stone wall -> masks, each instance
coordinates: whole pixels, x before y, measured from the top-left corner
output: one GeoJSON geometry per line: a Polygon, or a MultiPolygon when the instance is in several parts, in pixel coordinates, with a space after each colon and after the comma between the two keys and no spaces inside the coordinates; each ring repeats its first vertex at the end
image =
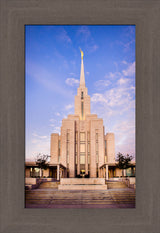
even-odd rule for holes
{"type": "Polygon", "coordinates": [[[105,136],[106,143],[107,157],[107,162],[110,163],[114,163],[115,161],[115,140],[114,133],[107,133],[105,136]]]}
{"type": "Polygon", "coordinates": [[[51,135],[50,151],[50,157],[51,155],[50,159],[50,163],[58,163],[58,148],[59,134],[53,133],[51,135]]]}

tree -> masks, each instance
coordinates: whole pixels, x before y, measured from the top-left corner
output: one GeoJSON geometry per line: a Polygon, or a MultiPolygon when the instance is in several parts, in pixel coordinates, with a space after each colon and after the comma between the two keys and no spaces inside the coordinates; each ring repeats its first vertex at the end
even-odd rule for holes
{"type": "Polygon", "coordinates": [[[116,159],[117,164],[116,162],[116,167],[119,167],[117,168],[122,169],[122,176],[124,176],[124,170],[132,166],[131,165],[130,163],[133,158],[133,156],[130,156],[128,153],[126,156],[119,152],[116,159]]]}
{"type": "Polygon", "coordinates": [[[45,170],[48,168],[49,164],[48,159],[50,156],[43,154],[38,154],[35,159],[36,164],[40,169],[40,177],[42,176],[42,172],[43,168],[45,170]]]}

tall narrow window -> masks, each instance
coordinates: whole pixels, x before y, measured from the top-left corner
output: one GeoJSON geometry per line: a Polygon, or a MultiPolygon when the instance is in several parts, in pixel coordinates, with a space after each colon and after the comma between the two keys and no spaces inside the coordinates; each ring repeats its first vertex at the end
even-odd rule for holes
{"type": "Polygon", "coordinates": [[[86,135],[85,137],[85,132],[80,132],[80,164],[85,164],[85,154],[86,150],[85,145],[85,141],[86,135]]]}
{"type": "Polygon", "coordinates": [[[81,92],[81,99],[83,99],[83,92],[81,92]]]}
{"type": "Polygon", "coordinates": [[[81,142],[85,142],[85,132],[81,132],[80,135],[80,140],[81,142]]]}
{"type": "Polygon", "coordinates": [[[83,102],[81,102],[81,109],[82,119],[83,121],[83,102]]]}

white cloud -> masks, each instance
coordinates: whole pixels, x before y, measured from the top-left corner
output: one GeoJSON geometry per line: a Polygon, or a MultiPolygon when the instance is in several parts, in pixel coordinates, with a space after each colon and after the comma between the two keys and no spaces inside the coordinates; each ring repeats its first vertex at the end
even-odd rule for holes
{"type": "Polygon", "coordinates": [[[114,79],[118,79],[123,75],[119,72],[116,72],[112,73],[114,72],[109,72],[109,74],[106,74],[105,77],[108,81],[108,79],[112,80],[114,79]]]}
{"type": "Polygon", "coordinates": [[[99,46],[95,44],[89,47],[89,52],[95,52],[99,47],[99,46]]]}
{"type": "Polygon", "coordinates": [[[35,137],[42,139],[44,139],[48,137],[46,136],[41,136],[35,133],[31,134],[35,137]]]}
{"type": "Polygon", "coordinates": [[[122,64],[128,65],[126,64],[128,63],[124,60],[123,59],[122,64]]]}
{"type": "Polygon", "coordinates": [[[36,139],[34,139],[30,141],[34,144],[40,141],[36,139]]]}
{"type": "Polygon", "coordinates": [[[135,37],[133,40],[133,36],[130,40],[125,43],[121,41],[116,41],[116,44],[122,45],[124,48],[124,52],[128,52],[130,49],[133,43],[135,43],[135,37]]]}
{"type": "MultiPolygon", "coordinates": [[[[106,91],[106,92],[102,94],[100,93],[94,93],[91,98],[91,101],[96,103],[101,102],[106,103],[108,107],[120,107],[121,105],[125,106],[125,104],[129,105],[129,103],[133,97],[134,92],[133,88],[131,93],[131,89],[128,87],[120,87],[118,86],[106,91]]],[[[123,112],[123,109],[122,110],[123,112]]]]}
{"type": "Polygon", "coordinates": [[[91,35],[89,28],[86,26],[81,26],[77,31],[77,36],[83,35],[79,38],[83,38],[84,42],[85,40],[86,42],[91,35]]]}
{"type": "Polygon", "coordinates": [[[130,87],[131,90],[135,90],[135,87],[133,86],[130,87]]]}
{"type": "Polygon", "coordinates": [[[65,107],[66,110],[69,110],[73,108],[74,106],[71,104],[67,105],[65,107]]]}
{"type": "Polygon", "coordinates": [[[48,120],[52,122],[53,122],[57,121],[56,120],[52,118],[50,119],[48,120]]]}
{"type": "Polygon", "coordinates": [[[58,126],[53,129],[53,133],[60,133],[60,127],[58,126]]]}
{"type": "MultiPolygon", "coordinates": [[[[91,53],[96,51],[99,47],[95,42],[93,37],[92,36],[90,31],[88,27],[89,26],[81,26],[77,31],[77,36],[80,41],[82,41],[86,49],[85,51],[88,53],[91,53]]],[[[83,51],[83,48],[82,49],[83,51]]]]}
{"type": "Polygon", "coordinates": [[[72,72],[70,72],[69,75],[76,76],[76,74],[72,72]]]}
{"type": "Polygon", "coordinates": [[[79,80],[74,78],[67,78],[65,81],[66,84],[70,86],[75,86],[76,84],[76,87],[79,83],[79,80]]]}
{"type": "Polygon", "coordinates": [[[131,76],[135,74],[135,62],[134,62],[130,64],[127,69],[122,71],[125,77],[126,76],[131,76]]]}
{"type": "Polygon", "coordinates": [[[133,39],[128,42],[126,43],[123,43],[123,45],[125,49],[123,50],[128,51],[130,48],[131,44],[135,42],[135,40],[133,39]]]}
{"type": "Polygon", "coordinates": [[[89,75],[91,73],[87,71],[86,74],[89,75]]]}
{"type": "Polygon", "coordinates": [[[120,78],[118,81],[118,84],[122,85],[127,83],[129,80],[126,78],[122,78],[124,77],[120,78]]]}
{"type": "Polygon", "coordinates": [[[130,153],[129,154],[134,156],[135,154],[135,118],[134,117],[130,118],[129,118],[114,125],[113,129],[116,136],[115,138],[116,144],[116,155],[119,151],[120,152],[124,154],[130,153]]]}
{"type": "Polygon", "coordinates": [[[49,154],[50,152],[50,137],[48,136],[42,136],[34,132],[33,134],[32,132],[32,136],[26,143],[26,158],[33,161],[37,154],[41,153],[44,154],[49,154]]]}
{"type": "Polygon", "coordinates": [[[59,35],[57,36],[59,40],[64,41],[62,42],[72,43],[72,41],[70,37],[68,35],[66,31],[67,30],[62,29],[59,35]]]}
{"type": "Polygon", "coordinates": [[[28,159],[33,161],[34,160],[35,160],[36,155],[40,154],[38,153],[44,154],[48,154],[49,156],[50,152],[50,138],[49,138],[46,140],[43,139],[35,140],[34,139],[30,142],[32,143],[27,146],[26,147],[26,158],[28,158],[28,159]]]}
{"type": "Polygon", "coordinates": [[[60,113],[58,112],[55,113],[56,116],[60,116],[60,113]]]}
{"type": "Polygon", "coordinates": [[[99,81],[95,82],[94,86],[95,84],[96,88],[101,90],[104,89],[111,84],[111,81],[109,80],[97,80],[99,81]]]}
{"type": "Polygon", "coordinates": [[[97,102],[95,103],[99,102],[103,102],[107,103],[107,99],[106,99],[105,95],[98,93],[96,93],[92,95],[91,100],[93,102],[97,102]]]}

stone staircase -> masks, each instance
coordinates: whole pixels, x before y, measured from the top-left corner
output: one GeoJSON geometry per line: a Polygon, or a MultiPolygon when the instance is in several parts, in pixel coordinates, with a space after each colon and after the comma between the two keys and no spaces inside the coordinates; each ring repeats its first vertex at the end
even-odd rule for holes
{"type": "Polygon", "coordinates": [[[128,188],[126,184],[124,182],[120,181],[108,181],[106,182],[108,189],[121,189],[128,188]]]}
{"type": "MultiPolygon", "coordinates": [[[[74,190],[60,190],[51,188],[51,189],[47,188],[43,189],[37,188],[39,189],[31,190],[27,190],[26,193],[26,202],[25,204],[26,208],[135,208],[135,190],[127,188],[125,189],[111,189],[105,190],[99,191],[101,190],[97,190],[91,191],[93,190],[86,191],[74,190]]],[[[49,185],[47,184],[42,184],[45,185],[49,185]]]]}
{"type": "Polygon", "coordinates": [[[58,189],[59,182],[44,182],[40,184],[39,189],[58,189]]]}

